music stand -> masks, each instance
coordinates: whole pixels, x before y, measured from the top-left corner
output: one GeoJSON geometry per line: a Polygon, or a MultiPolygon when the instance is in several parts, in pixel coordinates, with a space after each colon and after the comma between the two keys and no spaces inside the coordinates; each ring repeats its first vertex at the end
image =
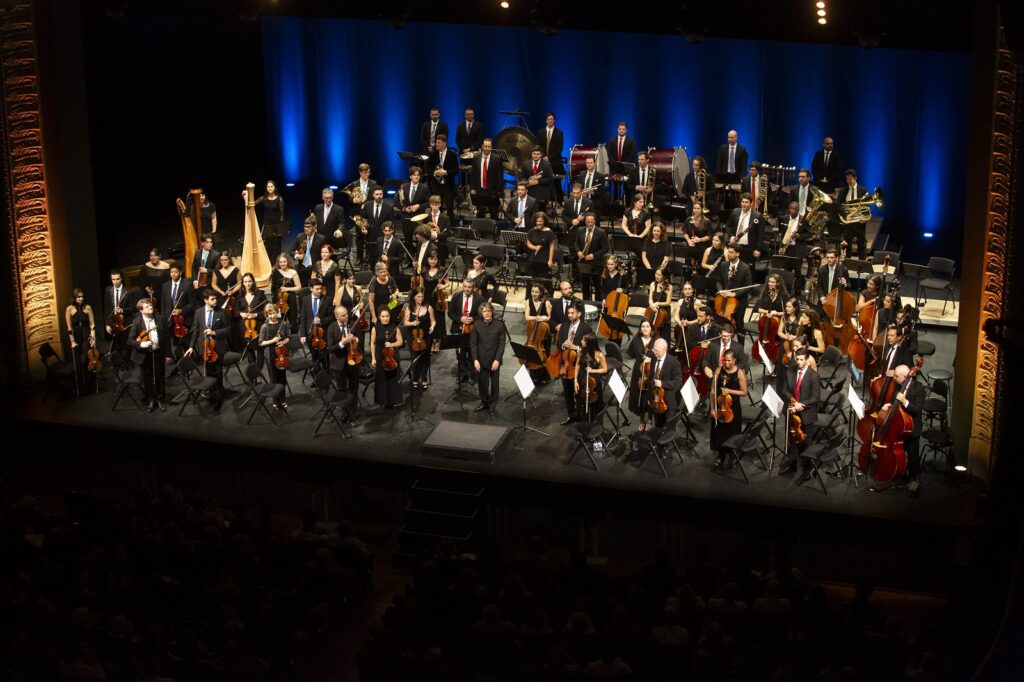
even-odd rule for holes
{"type": "Polygon", "coordinates": [[[632,336],[630,327],[624,320],[610,315],[607,313],[602,313],[601,318],[610,329],[614,332],[618,332],[628,337],[632,336]]]}
{"type": "Polygon", "coordinates": [[[417,415],[417,407],[416,390],[412,386],[412,381],[411,377],[413,370],[421,359],[429,353],[429,349],[413,357],[408,368],[400,379],[400,383],[408,378],[409,379],[410,409],[405,418],[407,423],[412,424],[418,421],[427,421],[425,417],[421,417],[417,415]]]}
{"type": "MultiPolygon", "coordinates": [[[[778,254],[771,256],[770,264],[772,270],[788,270],[798,274],[803,263],[803,259],[798,257],[778,254]]],[[[848,258],[847,261],[852,260],[848,258]]]]}
{"type": "Polygon", "coordinates": [[[910,263],[903,261],[902,265],[904,277],[914,279],[916,282],[914,302],[916,307],[921,307],[920,302],[920,282],[931,277],[931,271],[927,266],[910,263]]]}
{"type": "MultiPolygon", "coordinates": [[[[455,349],[457,354],[463,351],[468,352],[470,334],[466,333],[452,334],[447,335],[441,339],[440,350],[450,350],[455,349]]],[[[460,369],[457,373],[457,382],[455,387],[451,393],[442,404],[447,404],[461,394],[475,399],[480,400],[480,397],[474,392],[463,387],[463,383],[460,369]]]]}
{"type": "Polygon", "coordinates": [[[873,272],[873,263],[870,261],[848,257],[844,260],[844,264],[849,272],[853,273],[857,273],[856,279],[861,280],[865,279],[865,276],[870,276],[873,272]]]}
{"type": "Polygon", "coordinates": [[[688,259],[692,259],[698,266],[704,251],[707,248],[700,244],[696,246],[690,246],[684,243],[680,244],[677,243],[674,247],[674,256],[677,258],[688,259]]]}
{"type": "MultiPolygon", "coordinates": [[[[509,341],[514,357],[521,361],[523,367],[528,363],[540,364],[543,369],[544,363],[537,350],[525,345],[510,340],[509,341]]],[[[506,397],[505,402],[513,401],[521,394],[518,390],[506,397]]],[[[524,400],[529,400],[532,406],[537,407],[532,398],[529,396],[524,400]]]]}
{"type": "Polygon", "coordinates": [[[429,156],[424,154],[420,154],[404,151],[398,151],[397,153],[400,159],[405,160],[410,166],[421,164],[429,159],[429,156]]]}

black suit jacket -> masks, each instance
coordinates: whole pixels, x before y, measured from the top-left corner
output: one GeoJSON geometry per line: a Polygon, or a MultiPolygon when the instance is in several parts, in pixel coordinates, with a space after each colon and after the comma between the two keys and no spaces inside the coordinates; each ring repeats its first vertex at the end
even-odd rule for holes
{"type": "MultiPolygon", "coordinates": [[[[146,354],[153,351],[142,349],[137,339],[143,329],[143,318],[142,314],[137,314],[129,327],[126,343],[132,350],[132,361],[141,365],[146,354]]],[[[156,326],[158,346],[155,352],[155,358],[161,361],[168,356],[172,338],[168,330],[167,318],[160,314],[154,314],[153,318],[156,326]]]]}
{"type": "Polygon", "coordinates": [[[796,414],[800,417],[803,423],[807,425],[816,424],[818,407],[821,399],[820,388],[820,380],[816,371],[807,366],[801,381],[799,395],[795,394],[796,383],[798,372],[795,368],[787,373],[785,386],[780,397],[787,403],[791,398],[795,397],[797,401],[804,405],[804,409],[796,414]]]}
{"type": "MultiPolygon", "coordinates": [[[[850,186],[843,184],[845,185],[838,190],[836,204],[841,207],[854,198],[850,186]]],[[[856,184],[856,199],[862,199],[870,192],[863,186],[856,184]]]]}
{"type": "MultiPolygon", "coordinates": [[[[688,203],[690,201],[690,197],[696,194],[697,189],[696,184],[696,179],[691,171],[685,177],[683,183],[683,196],[688,203]]],[[[707,174],[706,191],[708,196],[704,198],[703,202],[706,214],[708,211],[708,206],[710,195],[714,188],[714,178],[710,170],[707,174]]]]}
{"type": "MultiPolygon", "coordinates": [[[[339,323],[332,315],[332,320],[326,331],[326,351],[329,355],[329,365],[332,370],[344,370],[347,366],[347,356],[350,343],[341,344],[341,329],[339,323]]],[[[364,334],[358,325],[350,319],[348,325],[348,333],[355,336],[361,352],[365,350],[363,343],[364,334]]]]}
{"type": "MultiPolygon", "coordinates": [[[[637,193],[637,187],[641,185],[640,178],[640,169],[639,165],[630,172],[627,181],[627,195],[631,204],[632,195],[637,193]]],[[[647,181],[653,180],[656,182],[663,182],[666,180],[660,177],[654,168],[648,164],[647,171],[652,175],[647,181]]]]}
{"type": "MultiPolygon", "coordinates": [[[[913,428],[910,438],[920,438],[922,429],[922,418],[923,407],[926,397],[926,392],[923,381],[920,376],[907,380],[911,384],[906,389],[908,404],[904,409],[913,417],[913,428]]],[[[895,391],[894,396],[902,391],[906,385],[904,383],[904,387],[897,386],[895,391]]]]}
{"type": "Polygon", "coordinates": [[[557,298],[552,297],[550,300],[551,304],[551,314],[550,325],[552,329],[565,322],[567,318],[564,311],[565,306],[561,297],[557,298]]]}
{"type": "Polygon", "coordinates": [[[827,295],[830,291],[838,286],[838,280],[842,278],[846,278],[848,287],[850,283],[849,274],[846,267],[842,263],[837,263],[833,280],[830,287],[828,280],[828,265],[822,265],[818,271],[818,288],[822,295],[827,295]]]}
{"type": "MultiPolygon", "coordinates": [[[[212,272],[218,268],[219,251],[211,250],[207,255],[206,263],[205,267],[209,274],[208,280],[212,281],[212,272]]],[[[198,280],[199,268],[202,264],[202,248],[196,250],[193,260],[193,281],[198,280]]]]}
{"type": "MultiPolygon", "coordinates": [[[[579,346],[581,339],[588,334],[592,333],[592,330],[587,323],[581,319],[578,324],[576,333],[573,339],[574,345],[579,346]]],[[[554,346],[560,348],[563,343],[567,340],[570,327],[568,320],[564,319],[560,329],[556,337],[556,342],[554,346]]]]}
{"type": "MultiPolygon", "coordinates": [[[[741,260],[737,260],[737,267],[732,286],[728,285],[729,276],[729,272],[731,265],[727,259],[722,258],[712,276],[714,281],[716,293],[726,289],[734,289],[752,285],[752,274],[750,266],[741,260]]],[[[736,294],[742,305],[745,305],[750,294],[750,290],[736,294]]]]}
{"type": "MultiPolygon", "coordinates": [[[[708,367],[714,371],[719,367],[719,362],[722,352],[722,343],[721,339],[716,339],[710,342],[708,350],[705,354],[703,362],[703,367],[708,367]]],[[[733,350],[736,355],[737,366],[745,371],[748,368],[749,360],[738,337],[734,336],[727,350],[733,350]]]]}
{"type": "MultiPolygon", "coordinates": [[[[532,186],[528,186],[528,195],[540,201],[547,201],[552,199],[554,195],[554,176],[551,164],[548,160],[542,158],[538,164],[538,172],[541,176],[537,184],[532,186]]],[[[519,167],[519,180],[525,182],[533,175],[533,164],[531,159],[519,167]]]]}
{"type": "MultiPolygon", "coordinates": [[[[748,152],[743,145],[737,144],[734,163],[735,175],[742,177],[748,172],[749,168],[748,162],[749,158],[748,152]]],[[[718,152],[715,173],[719,175],[728,174],[728,166],[729,146],[727,142],[721,146],[718,152]]]]}
{"type": "Polygon", "coordinates": [[[483,125],[475,119],[471,124],[468,132],[465,119],[463,119],[458,126],[455,141],[455,146],[462,152],[469,150],[475,151],[481,148],[484,137],[483,125]]]}
{"type": "MultiPolygon", "coordinates": [[[[524,220],[520,225],[518,229],[527,230],[533,227],[533,218],[538,209],[537,200],[528,194],[526,198],[523,215],[524,220]]],[[[506,205],[505,212],[507,218],[511,223],[515,217],[518,217],[518,209],[519,199],[518,195],[513,194],[506,205]]]]}
{"type": "Polygon", "coordinates": [[[716,324],[708,322],[706,333],[702,331],[702,326],[694,324],[687,327],[686,332],[686,342],[688,351],[705,340],[713,338],[720,334],[719,328],[716,324]]]}
{"type": "Polygon", "coordinates": [[[829,192],[845,183],[844,171],[841,160],[834,148],[830,154],[828,164],[824,163],[824,149],[819,149],[814,156],[811,165],[811,170],[814,183],[824,190],[829,192]]]}
{"type": "MultiPolygon", "coordinates": [[[[399,187],[399,192],[401,196],[401,202],[397,201],[397,197],[393,204],[397,207],[399,202],[403,208],[413,205],[419,205],[417,213],[427,212],[429,205],[430,187],[427,182],[423,182],[421,177],[421,182],[417,184],[415,191],[410,198],[411,182],[405,182],[399,187]]],[[[386,198],[384,201],[389,202],[386,198]]]]}
{"type": "MultiPolygon", "coordinates": [[[[595,272],[599,272],[603,265],[603,260],[609,249],[608,238],[605,230],[599,227],[595,227],[591,239],[591,243],[587,253],[595,255],[592,261],[595,272]]],[[[586,236],[587,230],[585,226],[582,226],[577,229],[574,244],[574,254],[583,250],[586,242],[586,236]]]]}
{"type": "Polygon", "coordinates": [[[317,221],[317,230],[327,241],[333,245],[338,244],[339,241],[333,235],[336,230],[345,229],[345,210],[336,200],[332,205],[326,220],[324,218],[325,208],[323,203],[316,205],[313,211],[317,221]]]}
{"type": "Polygon", "coordinates": [[[381,236],[382,232],[381,225],[385,222],[390,221],[394,224],[395,214],[395,209],[393,203],[388,198],[382,201],[380,209],[380,214],[378,219],[374,220],[374,203],[372,200],[363,204],[361,211],[362,216],[368,221],[368,234],[366,238],[371,241],[375,241],[381,236]]]}
{"type": "MultiPolygon", "coordinates": [[[[604,194],[607,176],[595,169],[593,177],[592,185],[601,187],[594,191],[590,196],[596,204],[599,202],[599,198],[604,194]]],[[[574,182],[580,184],[585,189],[587,189],[586,181],[587,171],[585,169],[576,176],[574,182]]]]}
{"type": "Polygon", "coordinates": [[[405,256],[405,252],[399,243],[400,237],[394,235],[386,252],[384,249],[384,238],[380,237],[376,240],[378,256],[388,256],[389,273],[393,276],[400,270],[400,266],[405,256]]]}
{"type": "Polygon", "coordinates": [[[564,172],[561,160],[563,154],[564,144],[564,134],[562,130],[556,126],[552,130],[551,138],[549,143],[547,137],[547,127],[545,126],[536,131],[536,136],[542,151],[542,155],[547,158],[556,172],[564,172]]]}
{"type": "MultiPolygon", "coordinates": [[[[763,216],[759,211],[751,210],[751,214],[748,223],[748,248],[759,251],[763,251],[763,234],[764,220],[763,216]]],[[[729,240],[736,235],[739,228],[739,223],[741,212],[741,208],[733,209],[726,227],[726,235],[729,240]]]]}
{"type": "MultiPolygon", "coordinates": [[[[448,307],[447,314],[451,322],[451,334],[457,334],[461,333],[462,324],[461,320],[464,301],[464,295],[462,291],[458,291],[451,297],[448,307]]],[[[480,318],[478,312],[480,304],[484,302],[483,298],[473,293],[470,304],[469,314],[475,320],[480,318]]]]}
{"type": "MultiPolygon", "coordinates": [[[[421,145],[424,150],[430,151],[430,138],[431,122],[428,118],[421,127],[420,136],[421,145]]],[[[442,134],[448,137],[448,124],[442,121],[438,121],[437,127],[435,132],[435,136],[442,134]]]]}
{"type": "MultiPolygon", "coordinates": [[[[206,319],[206,306],[204,305],[195,310],[188,340],[188,347],[192,348],[198,362],[202,362],[205,349],[205,332],[207,328],[206,319]]],[[[213,311],[212,325],[208,327],[214,331],[215,337],[216,350],[221,359],[227,350],[227,337],[231,328],[223,309],[218,308],[213,311]]]]}
{"type": "MultiPolygon", "coordinates": [[[[126,326],[137,312],[135,305],[139,295],[137,291],[122,284],[119,303],[125,317],[125,322],[126,326]]],[[[104,288],[103,299],[103,308],[104,316],[102,324],[106,325],[111,318],[115,306],[113,298],[114,290],[112,286],[109,285],[104,288]]]]}
{"type": "MultiPolygon", "coordinates": [[[[799,207],[800,199],[800,187],[798,183],[789,191],[787,198],[787,203],[796,203],[799,207]]],[[[812,196],[810,189],[807,190],[806,203],[810,203],[812,196]]]]}
{"type": "Polygon", "coordinates": [[[310,251],[311,265],[307,268],[303,263],[305,255],[305,249],[302,250],[295,259],[295,269],[300,278],[300,283],[304,286],[308,285],[312,266],[320,259],[320,248],[327,241],[322,234],[318,232],[314,232],[311,238],[306,238],[304,233],[296,242],[296,250],[305,238],[308,246],[310,239],[313,245],[309,246],[310,251]]]}
{"type": "MultiPolygon", "coordinates": [[[[637,148],[635,139],[627,134],[624,140],[621,162],[636,163],[637,148]]],[[[618,135],[614,135],[608,141],[606,146],[609,161],[618,161],[618,135]]]]}
{"type": "MultiPolygon", "coordinates": [[[[571,221],[579,216],[594,211],[594,205],[590,198],[585,196],[580,198],[580,210],[576,212],[575,200],[571,195],[566,197],[563,204],[562,220],[566,229],[570,229],[571,225],[571,221]]],[[[577,227],[583,227],[583,222],[581,221],[577,227]]]]}
{"type": "Polygon", "coordinates": [[[470,340],[470,353],[472,360],[480,362],[482,370],[489,370],[492,363],[497,359],[500,363],[503,356],[507,336],[504,323],[500,320],[492,318],[491,324],[487,324],[481,320],[476,321],[470,340]]]}
{"type": "Polygon", "coordinates": [[[882,349],[879,368],[882,375],[889,370],[893,370],[900,365],[905,365],[911,368],[914,366],[914,357],[907,340],[905,340],[897,346],[890,362],[890,353],[894,347],[884,342],[882,349]]]}
{"type": "MultiPolygon", "coordinates": [[[[682,371],[679,360],[670,354],[666,354],[663,361],[660,379],[662,383],[669,416],[678,409],[679,393],[683,383],[682,371]]],[[[657,365],[657,359],[652,356],[652,389],[653,388],[653,379],[659,378],[653,374],[654,369],[657,365]]],[[[636,369],[642,365],[643,356],[636,362],[636,369]]],[[[634,369],[634,376],[640,376],[634,369]]]]}
{"type": "Polygon", "coordinates": [[[436,149],[431,152],[428,162],[430,184],[435,188],[435,192],[439,194],[454,194],[456,187],[456,178],[459,168],[459,163],[458,152],[450,147],[446,147],[445,157],[443,165],[440,162],[440,154],[436,149]],[[434,178],[433,172],[440,167],[447,171],[448,175],[441,179],[434,178]]]}
{"type": "MultiPolygon", "coordinates": [[[[189,324],[196,307],[200,304],[199,297],[190,280],[183,277],[178,281],[177,306],[181,309],[185,324],[189,324]]],[[[175,303],[171,296],[172,288],[172,282],[168,281],[162,284],[160,296],[160,310],[164,311],[168,319],[175,303]]]]}
{"type": "MultiPolygon", "coordinates": [[[[301,297],[300,302],[298,321],[298,332],[301,337],[308,337],[314,322],[313,307],[313,297],[307,292],[301,297]]],[[[316,315],[320,320],[320,325],[326,329],[329,322],[334,319],[332,302],[325,296],[321,296],[316,315]]]]}
{"type": "MultiPolygon", "coordinates": [[[[753,186],[753,180],[751,176],[747,175],[740,180],[740,189],[741,193],[751,193],[753,196],[752,184],[753,186]]],[[[759,175],[759,182],[765,187],[764,183],[769,183],[768,178],[763,175],[759,175]]],[[[757,210],[763,211],[764,207],[762,206],[757,210]]],[[[770,194],[770,186],[767,187],[770,194]]]]}
{"type": "MultiPolygon", "coordinates": [[[[502,162],[492,155],[489,159],[487,170],[488,184],[487,193],[498,193],[502,191],[504,187],[503,178],[503,169],[502,162]]],[[[470,179],[470,184],[471,188],[478,192],[484,191],[482,187],[482,175],[483,159],[482,155],[476,155],[472,161],[473,173],[470,179]]]]}

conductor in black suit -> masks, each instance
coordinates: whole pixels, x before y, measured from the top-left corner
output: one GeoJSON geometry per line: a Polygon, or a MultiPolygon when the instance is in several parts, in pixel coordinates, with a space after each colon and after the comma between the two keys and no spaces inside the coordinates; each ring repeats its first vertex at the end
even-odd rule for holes
{"type": "Polygon", "coordinates": [[[479,305],[479,319],[475,324],[470,339],[470,353],[474,369],[476,373],[481,403],[474,411],[488,410],[493,416],[499,399],[499,380],[500,368],[504,352],[507,333],[503,321],[494,319],[494,311],[491,303],[487,301],[479,305]]]}
{"type": "Polygon", "coordinates": [[[814,184],[823,191],[830,194],[843,184],[842,167],[841,158],[834,149],[833,138],[826,136],[823,141],[822,149],[816,151],[811,164],[811,172],[814,178],[814,184]]]}
{"type": "Polygon", "coordinates": [[[472,108],[465,109],[465,119],[460,124],[456,132],[456,145],[460,152],[473,151],[477,151],[481,148],[484,137],[484,132],[482,124],[475,120],[475,114],[472,108]]]}
{"type": "MultiPolygon", "coordinates": [[[[634,376],[641,376],[636,372],[642,372],[642,366],[646,363],[651,363],[651,386],[664,389],[665,402],[668,409],[663,413],[653,412],[654,425],[662,428],[678,409],[679,391],[683,383],[681,366],[677,358],[668,354],[668,342],[662,338],[657,338],[652,345],[652,352],[639,358],[634,369],[634,376]]],[[[651,395],[641,396],[641,400],[649,400],[651,395]]]]}
{"type": "Polygon", "coordinates": [[[607,144],[607,151],[609,160],[615,162],[620,162],[633,163],[636,157],[637,149],[635,139],[627,135],[628,129],[626,122],[619,122],[617,128],[617,135],[610,138],[607,144]]]}
{"type": "Polygon", "coordinates": [[[343,208],[338,204],[334,202],[334,191],[328,187],[322,190],[322,203],[315,206],[313,212],[317,220],[317,230],[335,250],[345,247],[347,240],[344,232],[345,220],[345,213],[343,208]]]}
{"type": "Polygon", "coordinates": [[[482,141],[481,152],[472,161],[472,175],[470,179],[470,187],[477,218],[488,216],[495,220],[499,217],[500,207],[500,199],[504,193],[503,170],[502,162],[492,154],[493,142],[490,138],[486,138],[482,141]]]}
{"type": "Polygon", "coordinates": [[[733,183],[737,182],[742,174],[742,170],[747,169],[749,157],[746,149],[738,143],[738,131],[730,130],[727,135],[727,142],[719,148],[716,167],[716,175],[722,182],[733,183]]]}
{"type": "Polygon", "coordinates": [[[750,286],[752,282],[752,272],[749,265],[740,260],[738,247],[733,244],[728,244],[725,250],[725,257],[720,263],[712,275],[716,294],[724,291],[724,297],[737,297],[737,304],[732,322],[738,329],[742,328],[749,295],[749,291],[743,291],[739,293],[733,293],[733,290],[750,286]]]}
{"type": "Polygon", "coordinates": [[[577,230],[574,242],[574,250],[579,269],[584,300],[593,300],[592,293],[600,294],[602,290],[600,278],[604,260],[609,248],[607,235],[603,229],[596,226],[596,216],[588,213],[585,218],[584,227],[577,230]]]}
{"type": "MultiPolygon", "coordinates": [[[[542,158],[548,160],[555,175],[564,176],[566,172],[562,160],[564,145],[564,132],[555,126],[555,115],[551,112],[547,112],[545,119],[545,126],[537,131],[536,135],[542,150],[542,158]]],[[[562,201],[561,183],[555,185],[557,200],[562,201]]]]}
{"type": "MultiPolygon", "coordinates": [[[[820,380],[816,371],[808,365],[809,351],[804,347],[795,352],[797,370],[788,374],[785,388],[780,396],[787,405],[790,417],[799,416],[806,439],[801,443],[790,446],[789,453],[781,465],[779,473],[784,475],[796,469],[798,454],[803,452],[811,441],[816,427],[817,411],[820,400],[820,380]],[[795,403],[789,404],[792,399],[795,403]]],[[[795,482],[798,486],[809,479],[811,474],[810,464],[806,459],[803,463],[802,472],[795,482]]]]}
{"type": "Polygon", "coordinates": [[[447,147],[447,136],[439,134],[435,139],[436,148],[430,155],[429,163],[433,193],[441,196],[444,208],[454,222],[456,218],[455,209],[456,179],[459,164],[457,151],[447,147]]]}
{"type": "Polygon", "coordinates": [[[434,149],[435,145],[435,139],[437,135],[448,135],[448,124],[440,120],[440,111],[436,108],[432,108],[429,113],[429,119],[421,125],[420,138],[422,147],[427,154],[431,153],[434,149]]]}

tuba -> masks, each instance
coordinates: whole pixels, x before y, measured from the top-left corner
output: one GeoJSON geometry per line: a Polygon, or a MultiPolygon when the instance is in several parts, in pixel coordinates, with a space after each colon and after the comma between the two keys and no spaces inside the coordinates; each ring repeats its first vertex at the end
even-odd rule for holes
{"type": "Polygon", "coordinates": [[[873,192],[858,199],[844,203],[840,208],[840,221],[845,224],[867,222],[872,217],[871,210],[871,206],[875,206],[881,209],[884,205],[884,195],[881,187],[876,187],[873,192]]]}
{"type": "Polygon", "coordinates": [[[811,183],[808,187],[810,196],[807,202],[803,221],[808,225],[811,235],[810,241],[820,241],[825,228],[829,221],[827,206],[833,203],[833,198],[811,183]]]}

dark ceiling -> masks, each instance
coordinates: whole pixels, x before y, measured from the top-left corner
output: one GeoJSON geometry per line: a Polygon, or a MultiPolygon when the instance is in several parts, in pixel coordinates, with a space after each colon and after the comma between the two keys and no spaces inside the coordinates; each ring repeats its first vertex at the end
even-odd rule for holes
{"type": "Polygon", "coordinates": [[[825,0],[828,25],[818,25],[814,0],[761,1],[747,0],[632,0],[622,3],[607,3],[600,0],[509,0],[509,9],[502,9],[498,0],[171,0],[157,4],[140,0],[105,0],[107,12],[129,20],[134,13],[192,12],[198,16],[211,13],[231,13],[243,21],[254,21],[261,15],[342,17],[386,21],[398,27],[409,21],[535,26],[548,34],[563,29],[610,30],[683,35],[693,41],[705,36],[820,43],[969,52],[975,12],[973,3],[950,0],[825,0]]]}

